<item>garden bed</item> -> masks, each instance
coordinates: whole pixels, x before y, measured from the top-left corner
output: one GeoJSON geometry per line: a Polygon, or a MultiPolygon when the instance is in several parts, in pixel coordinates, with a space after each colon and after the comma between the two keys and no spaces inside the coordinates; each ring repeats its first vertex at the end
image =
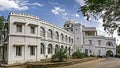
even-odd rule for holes
{"type": "Polygon", "coordinates": [[[44,68],[57,67],[70,65],[74,64],[88,61],[98,59],[94,57],[86,57],[88,58],[80,59],[69,59],[65,62],[54,62],[42,63],[38,62],[32,63],[27,63],[26,67],[29,68],[44,68]]]}

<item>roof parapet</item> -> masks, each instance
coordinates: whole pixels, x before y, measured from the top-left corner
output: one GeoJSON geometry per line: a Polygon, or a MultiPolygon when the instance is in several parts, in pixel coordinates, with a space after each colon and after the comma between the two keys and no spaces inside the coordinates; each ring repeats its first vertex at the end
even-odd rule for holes
{"type": "Polygon", "coordinates": [[[15,12],[10,12],[9,15],[11,15],[22,16],[31,18],[35,19],[39,19],[39,17],[28,14],[26,14],[15,12]]]}

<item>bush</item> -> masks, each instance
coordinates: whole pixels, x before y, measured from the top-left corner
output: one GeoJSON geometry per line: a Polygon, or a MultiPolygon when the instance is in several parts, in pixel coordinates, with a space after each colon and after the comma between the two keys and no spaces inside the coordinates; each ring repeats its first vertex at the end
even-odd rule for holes
{"type": "Polygon", "coordinates": [[[85,57],[88,57],[88,55],[84,53],[85,57]]]}
{"type": "Polygon", "coordinates": [[[95,57],[95,55],[90,55],[90,57],[95,57]]]}
{"type": "Polygon", "coordinates": [[[104,57],[100,55],[96,56],[99,58],[103,58],[104,57]]]}
{"type": "Polygon", "coordinates": [[[78,49],[77,51],[75,51],[72,55],[73,58],[76,59],[80,58],[81,59],[85,57],[85,54],[80,52],[78,49]]]}
{"type": "Polygon", "coordinates": [[[120,58],[120,55],[115,55],[115,58],[120,58]]]}
{"type": "Polygon", "coordinates": [[[60,49],[60,50],[55,53],[52,57],[51,60],[54,62],[60,62],[64,61],[65,58],[67,60],[66,50],[64,50],[64,51],[60,49]]]}

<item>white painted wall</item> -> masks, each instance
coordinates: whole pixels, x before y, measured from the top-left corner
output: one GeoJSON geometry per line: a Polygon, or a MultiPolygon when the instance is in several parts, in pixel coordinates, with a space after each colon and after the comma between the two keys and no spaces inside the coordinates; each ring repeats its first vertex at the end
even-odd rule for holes
{"type": "Polygon", "coordinates": [[[66,46],[68,47],[66,48],[71,47],[71,50],[73,45],[71,42],[69,44],[68,40],[66,44],[65,40],[63,41],[60,40],[60,34],[63,33],[65,39],[65,35],[66,35],[71,38],[73,38],[73,34],[72,34],[69,32],[68,32],[65,30],[55,26],[44,21],[36,20],[38,19],[33,19],[29,17],[22,16],[16,15],[10,15],[9,22],[10,20],[9,25],[9,29],[10,29],[8,42],[7,46],[8,44],[8,59],[7,63],[10,64],[18,63],[22,63],[34,61],[40,61],[42,59],[46,59],[46,57],[44,56],[48,55],[47,59],[48,58],[51,58],[52,54],[49,54],[47,53],[48,44],[52,44],[53,50],[53,55],[54,53],[54,49],[56,44],[60,46],[63,45],[65,49],[65,45],[66,46]],[[26,45],[22,46],[22,56],[16,56],[16,47],[14,45],[19,43],[20,44],[24,44],[26,45]],[[26,24],[22,25],[22,33],[20,33],[16,32],[16,24],[15,26],[14,22],[23,22],[26,24]],[[37,45],[37,46],[35,50],[35,55],[33,56],[30,55],[30,49],[29,44],[33,44],[37,45]],[[44,27],[46,33],[45,38],[46,39],[41,39],[40,34],[40,28],[41,26],[44,27]],[[40,46],[42,41],[44,43],[46,47],[46,51],[44,52],[46,52],[43,56],[43,54],[40,54],[40,46]],[[30,32],[30,28],[29,24],[32,24],[39,25],[35,27],[35,34],[31,34],[30,32]],[[51,29],[53,33],[53,39],[51,40],[47,38],[47,30],[50,29],[51,29]],[[54,36],[56,30],[57,32],[58,30],[59,36],[59,40],[57,41],[54,36]]]}

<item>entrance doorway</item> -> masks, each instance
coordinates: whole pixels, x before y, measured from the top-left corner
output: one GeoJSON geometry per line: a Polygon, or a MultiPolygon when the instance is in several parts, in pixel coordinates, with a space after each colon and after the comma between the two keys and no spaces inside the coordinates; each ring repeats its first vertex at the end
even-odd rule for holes
{"type": "Polygon", "coordinates": [[[109,49],[106,53],[106,56],[109,57],[113,57],[113,52],[110,50],[109,49]]]}

